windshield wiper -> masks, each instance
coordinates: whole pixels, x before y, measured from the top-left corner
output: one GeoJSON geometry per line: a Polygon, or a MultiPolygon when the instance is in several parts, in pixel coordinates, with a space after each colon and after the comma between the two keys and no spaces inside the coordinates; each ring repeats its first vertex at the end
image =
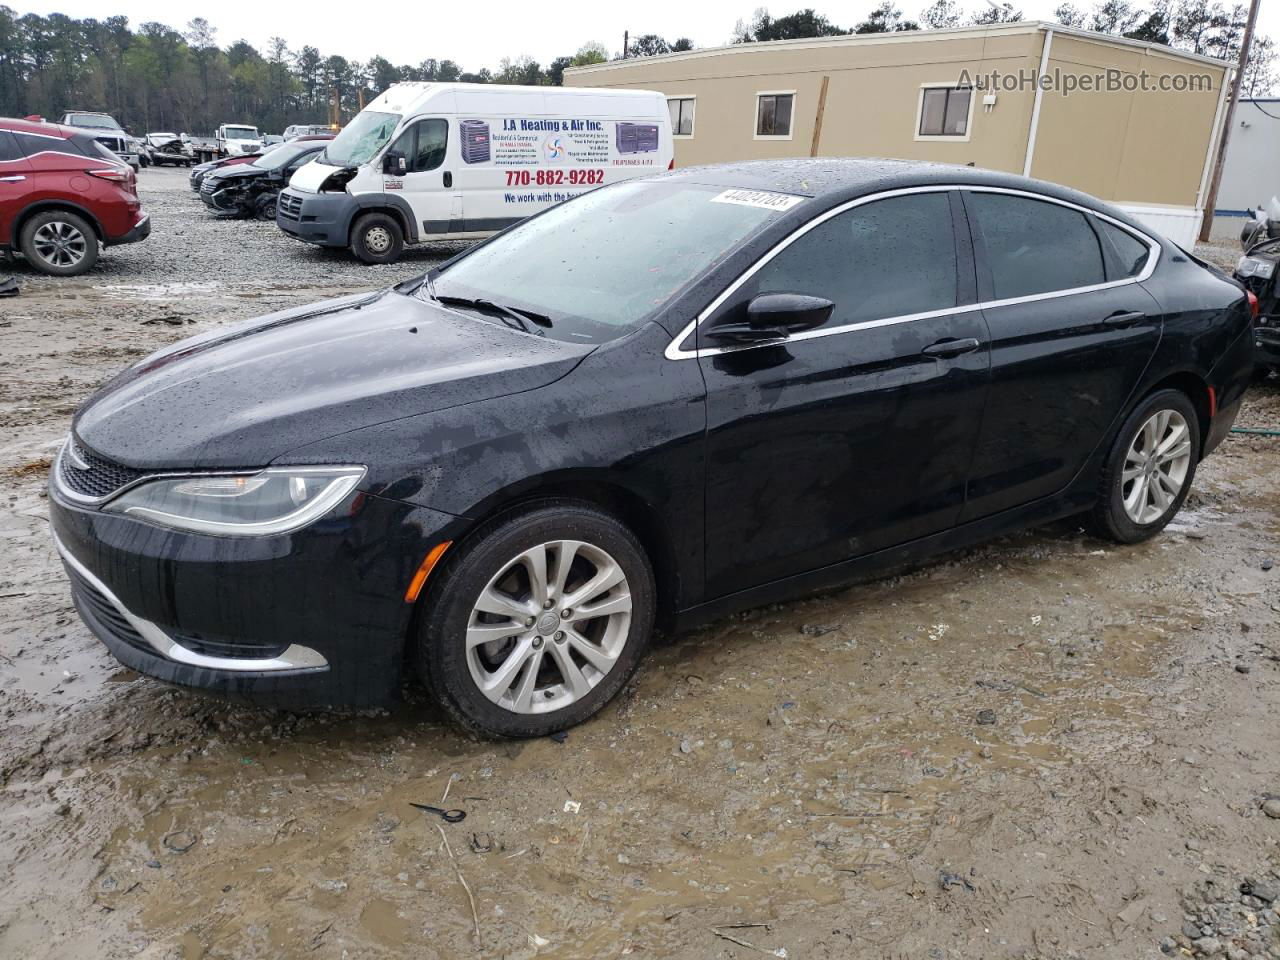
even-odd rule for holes
{"type": "Polygon", "coordinates": [[[545,315],[496,303],[485,298],[470,298],[447,295],[439,296],[434,293],[434,284],[429,278],[428,283],[429,296],[438,302],[446,305],[465,306],[498,313],[504,317],[508,325],[527,333],[538,332],[529,328],[528,321],[546,329],[552,326],[552,320],[545,315]]]}

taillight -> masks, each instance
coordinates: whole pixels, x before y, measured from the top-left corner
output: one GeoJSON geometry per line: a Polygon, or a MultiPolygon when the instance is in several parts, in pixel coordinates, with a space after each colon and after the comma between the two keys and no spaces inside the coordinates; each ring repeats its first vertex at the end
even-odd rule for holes
{"type": "Polygon", "coordinates": [[[102,168],[85,171],[91,175],[103,179],[115,182],[126,183],[130,181],[132,177],[132,171],[127,168],[122,169],[118,168],[102,168]]]}
{"type": "Polygon", "coordinates": [[[668,170],[670,171],[675,169],[674,156],[669,163],[668,170]]]}
{"type": "Polygon", "coordinates": [[[1258,297],[1251,291],[1246,291],[1252,318],[1257,319],[1260,310],[1258,297]]]}

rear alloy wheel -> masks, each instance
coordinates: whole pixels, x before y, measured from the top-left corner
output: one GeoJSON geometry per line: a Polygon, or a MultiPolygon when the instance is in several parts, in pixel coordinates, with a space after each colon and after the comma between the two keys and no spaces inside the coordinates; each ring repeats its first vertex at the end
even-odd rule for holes
{"type": "Polygon", "coordinates": [[[404,238],[402,228],[393,216],[376,212],[363,215],[356,220],[351,230],[350,249],[357,258],[368,264],[390,263],[398,260],[403,250],[404,238]]]}
{"type": "Polygon", "coordinates": [[[614,518],[585,505],[553,504],[501,519],[467,540],[441,570],[424,603],[424,621],[419,643],[419,668],[432,692],[461,724],[485,735],[519,737],[544,735],[573,725],[594,714],[617,693],[638,664],[652,629],[655,593],[650,566],[634,536],[614,518]]]}
{"type": "Polygon", "coordinates": [[[46,273],[59,276],[72,276],[82,274],[91,268],[97,260],[99,243],[91,226],[80,216],[65,211],[55,210],[36,214],[24,225],[18,242],[24,256],[32,266],[46,273]]]}
{"type": "Polygon", "coordinates": [[[1177,390],[1163,390],[1148,398],[1127,418],[1118,435],[1107,464],[1100,499],[1094,514],[1094,524],[1099,533],[1124,543],[1134,543],[1151,537],[1165,526],[1179,510],[1189,491],[1199,457],[1200,438],[1198,417],[1186,395],[1177,390]]]}

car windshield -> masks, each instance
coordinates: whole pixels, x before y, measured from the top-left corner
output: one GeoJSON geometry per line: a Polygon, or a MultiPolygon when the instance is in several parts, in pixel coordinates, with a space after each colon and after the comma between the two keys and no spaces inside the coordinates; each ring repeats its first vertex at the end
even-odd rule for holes
{"type": "Polygon", "coordinates": [[[256,129],[251,127],[225,127],[225,137],[228,139],[258,139],[258,133],[256,129]]]}
{"type": "Polygon", "coordinates": [[[291,144],[281,144],[259,156],[251,165],[256,168],[266,170],[277,170],[286,166],[309,149],[315,150],[314,146],[291,144]]]}
{"type": "Polygon", "coordinates": [[[365,110],[358,114],[337,136],[327,147],[321,158],[323,162],[336,166],[359,166],[373,157],[392,137],[400,121],[400,115],[365,110]]]}
{"type": "Polygon", "coordinates": [[[633,181],[598,189],[554,208],[482,246],[439,273],[419,293],[457,304],[459,300],[488,301],[479,307],[496,314],[495,304],[543,316],[539,332],[566,341],[600,343],[620,337],[636,328],[796,200],[785,195],[733,190],[688,181],[633,181]]]}

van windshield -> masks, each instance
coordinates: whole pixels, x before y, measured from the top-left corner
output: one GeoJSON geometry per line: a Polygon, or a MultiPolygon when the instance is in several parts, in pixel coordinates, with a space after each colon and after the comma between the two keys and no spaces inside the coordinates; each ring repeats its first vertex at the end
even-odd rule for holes
{"type": "Polygon", "coordinates": [[[539,315],[545,336],[572,342],[603,343],[630,333],[711,269],[787,208],[735,201],[731,195],[747,192],[685,181],[632,181],[598,189],[551,209],[468,253],[420,288],[419,295],[466,309],[467,301],[492,314],[504,307],[539,315]]]}
{"type": "Polygon", "coordinates": [[[326,148],[320,159],[324,163],[336,166],[358,166],[368,161],[389,142],[401,119],[399,115],[365,110],[358,114],[337,136],[326,148]]]}

